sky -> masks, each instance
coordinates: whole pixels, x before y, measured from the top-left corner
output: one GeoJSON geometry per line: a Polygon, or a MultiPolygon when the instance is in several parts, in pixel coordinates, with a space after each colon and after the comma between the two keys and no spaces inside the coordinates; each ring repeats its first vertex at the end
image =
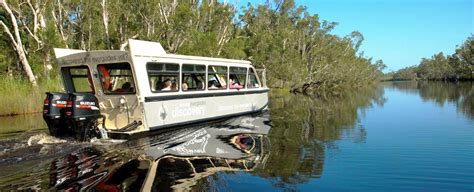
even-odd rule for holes
{"type": "MultiPolygon", "coordinates": [[[[386,72],[395,71],[402,68],[419,64],[422,58],[428,58],[437,53],[442,52],[446,54],[453,54],[457,45],[461,45],[474,31],[473,13],[474,9],[474,0],[295,0],[296,4],[306,6],[310,14],[318,14],[320,19],[339,23],[332,33],[343,37],[354,31],[358,31],[362,33],[365,39],[360,49],[366,57],[371,57],[375,60],[382,59],[387,66],[386,72]]],[[[239,7],[244,6],[249,2],[253,4],[263,4],[266,0],[227,0],[239,7]]]]}

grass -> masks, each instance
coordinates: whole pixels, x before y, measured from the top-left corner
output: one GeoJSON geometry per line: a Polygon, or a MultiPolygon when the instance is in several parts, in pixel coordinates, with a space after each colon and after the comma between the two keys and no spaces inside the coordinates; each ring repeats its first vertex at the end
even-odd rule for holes
{"type": "Polygon", "coordinates": [[[34,88],[29,82],[28,80],[22,78],[8,77],[2,76],[0,79],[0,116],[18,115],[21,114],[37,113],[42,111],[43,103],[45,96],[45,92],[52,91],[60,91],[62,88],[61,82],[59,78],[44,79],[38,80],[38,87],[34,88]]]}

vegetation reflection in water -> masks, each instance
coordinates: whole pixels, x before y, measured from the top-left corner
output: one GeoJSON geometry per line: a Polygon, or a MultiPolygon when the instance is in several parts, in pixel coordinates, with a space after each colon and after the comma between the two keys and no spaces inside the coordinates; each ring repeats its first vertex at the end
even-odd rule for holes
{"type": "Polygon", "coordinates": [[[438,106],[442,106],[446,103],[452,103],[456,105],[457,110],[464,114],[471,119],[474,119],[474,82],[459,82],[455,83],[451,82],[435,81],[436,82],[418,81],[403,81],[401,82],[394,82],[386,83],[386,86],[392,88],[405,92],[419,95],[424,101],[432,101],[438,105],[438,106]]]}
{"type": "Polygon", "coordinates": [[[294,184],[306,182],[311,178],[317,178],[321,176],[324,166],[324,155],[326,147],[332,148],[337,146],[333,143],[343,137],[352,137],[355,142],[364,142],[366,135],[364,127],[357,124],[358,120],[357,114],[359,110],[363,110],[372,107],[374,104],[379,105],[383,105],[385,101],[383,94],[383,88],[378,86],[360,88],[356,90],[342,92],[339,97],[315,98],[303,95],[273,94],[271,101],[271,117],[273,127],[269,135],[271,155],[269,157],[267,166],[258,169],[255,174],[260,176],[276,178],[280,182],[294,184]]]}
{"type": "Polygon", "coordinates": [[[39,114],[20,115],[16,116],[6,116],[0,117],[0,139],[9,138],[25,132],[28,131],[40,131],[44,132],[48,130],[44,129],[46,126],[43,119],[42,114],[37,113],[39,114]]]}
{"type": "MultiPolygon", "coordinates": [[[[271,109],[272,129],[269,134],[269,157],[265,166],[259,167],[251,174],[268,179],[273,187],[284,188],[306,183],[319,179],[323,174],[327,151],[338,148],[339,141],[343,140],[355,143],[364,143],[368,134],[365,128],[366,124],[360,122],[364,117],[365,111],[377,106],[381,109],[388,100],[394,98],[386,98],[385,91],[389,89],[394,89],[421,97],[423,101],[436,103],[441,107],[446,103],[454,103],[456,108],[470,119],[474,119],[473,113],[474,99],[474,88],[471,82],[450,83],[442,82],[407,81],[403,82],[385,82],[376,86],[360,88],[341,92],[338,97],[323,97],[313,98],[309,96],[275,93],[271,94],[271,109]]],[[[214,178],[215,185],[219,185],[218,180],[227,176],[214,178]]],[[[344,181],[337,181],[343,183],[348,184],[344,181]]],[[[266,184],[261,184],[268,187],[266,184]]]]}
{"type": "MultiPolygon", "coordinates": [[[[473,119],[473,83],[417,82],[388,82],[375,86],[343,91],[337,97],[323,97],[313,98],[309,96],[273,92],[271,96],[270,112],[256,117],[238,117],[220,125],[181,129],[144,138],[129,141],[119,144],[95,143],[59,143],[34,145],[16,150],[8,144],[0,143],[10,153],[0,153],[0,188],[5,190],[30,189],[126,189],[135,190],[146,189],[154,190],[185,189],[202,191],[219,188],[217,180],[222,179],[216,173],[231,174],[237,172],[244,172],[274,182],[280,187],[289,184],[304,184],[322,177],[327,154],[332,154],[327,150],[338,149],[341,140],[357,143],[365,143],[370,130],[366,132],[365,124],[361,122],[365,111],[377,106],[382,107],[389,99],[383,93],[389,88],[409,94],[419,95],[423,101],[433,102],[441,106],[447,103],[454,104],[458,111],[473,119]]],[[[11,145],[19,146],[19,142],[11,145]]]]}

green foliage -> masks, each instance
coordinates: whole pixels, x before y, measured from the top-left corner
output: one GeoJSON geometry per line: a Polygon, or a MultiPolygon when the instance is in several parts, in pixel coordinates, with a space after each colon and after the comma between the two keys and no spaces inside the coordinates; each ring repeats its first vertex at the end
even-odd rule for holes
{"type": "MultiPolygon", "coordinates": [[[[379,78],[384,65],[382,61],[372,62],[370,58],[366,58],[357,52],[364,39],[361,33],[356,31],[345,37],[339,37],[330,33],[336,26],[335,22],[321,21],[317,15],[312,15],[302,6],[296,7],[294,0],[270,1],[263,5],[255,6],[249,5],[240,11],[231,5],[214,0],[186,1],[162,1],[154,0],[140,1],[106,0],[104,5],[99,1],[66,0],[52,1],[32,1],[33,11],[26,1],[8,1],[13,10],[18,10],[17,19],[28,60],[36,77],[42,82],[57,77],[57,72],[49,68],[57,69],[53,53],[53,47],[89,50],[120,49],[131,38],[160,42],[168,53],[184,54],[250,60],[257,68],[266,68],[268,72],[268,84],[273,87],[287,88],[295,92],[307,92],[325,89],[332,90],[342,87],[357,86],[370,83],[379,78]],[[36,14],[38,20],[34,20],[36,14]]],[[[2,28],[0,40],[0,76],[24,76],[17,54],[12,48],[11,41],[2,28]]],[[[9,19],[4,17],[4,10],[0,8],[1,18],[8,24],[9,19]]]]}
{"type": "Polygon", "coordinates": [[[454,54],[445,56],[442,52],[434,55],[430,58],[423,58],[419,65],[402,69],[401,69],[393,74],[393,80],[413,80],[417,79],[430,80],[466,80],[468,79],[473,80],[472,76],[474,72],[474,36],[470,36],[464,43],[464,44],[457,48],[454,54]]]}
{"type": "Polygon", "coordinates": [[[382,61],[372,64],[370,59],[357,55],[357,51],[363,40],[363,36],[358,32],[354,32],[350,35],[343,38],[329,34],[336,24],[325,21],[320,21],[318,15],[311,15],[307,12],[305,7],[295,7],[294,1],[284,1],[273,4],[269,3],[255,7],[249,5],[240,18],[243,24],[243,36],[248,37],[245,49],[249,59],[257,66],[267,68],[269,76],[269,85],[276,87],[291,87],[294,92],[308,92],[314,89],[333,88],[343,85],[350,86],[366,84],[378,79],[382,76],[381,70],[385,66],[382,61]]]}
{"type": "Polygon", "coordinates": [[[401,69],[395,73],[393,75],[392,79],[395,80],[412,80],[417,79],[417,68],[415,67],[408,67],[401,69]]]}
{"type": "Polygon", "coordinates": [[[447,60],[443,53],[439,53],[435,55],[430,59],[422,59],[422,60],[418,68],[419,73],[421,78],[424,79],[431,79],[446,78],[451,75],[453,71],[452,67],[448,64],[447,60]]]}

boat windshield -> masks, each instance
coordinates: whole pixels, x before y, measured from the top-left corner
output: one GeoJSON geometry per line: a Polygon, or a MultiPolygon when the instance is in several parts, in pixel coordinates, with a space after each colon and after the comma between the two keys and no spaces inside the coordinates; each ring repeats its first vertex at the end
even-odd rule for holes
{"type": "Polygon", "coordinates": [[[250,68],[248,74],[248,82],[247,87],[250,88],[258,88],[260,87],[260,83],[258,78],[253,68],[250,68]]]}
{"type": "Polygon", "coordinates": [[[87,93],[94,93],[94,89],[91,77],[89,68],[86,66],[79,66],[75,67],[63,67],[61,70],[63,75],[64,81],[66,85],[66,89],[70,92],[87,93]]]}

